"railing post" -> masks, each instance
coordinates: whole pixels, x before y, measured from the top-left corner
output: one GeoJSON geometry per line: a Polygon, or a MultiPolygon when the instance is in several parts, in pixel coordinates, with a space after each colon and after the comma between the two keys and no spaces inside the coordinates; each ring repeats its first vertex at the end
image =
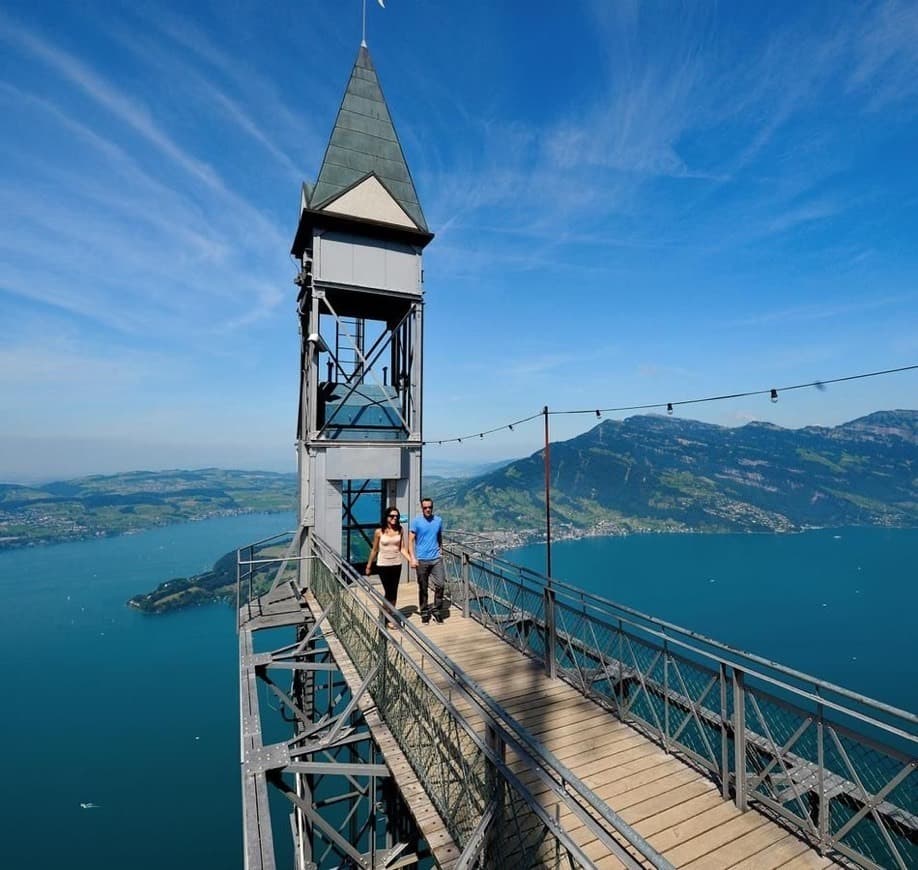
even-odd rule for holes
{"type": "Polygon", "coordinates": [[[553,679],[556,675],[555,643],[556,639],[555,616],[555,592],[551,585],[551,581],[549,580],[544,589],[544,610],[545,622],[544,641],[545,645],[544,654],[546,675],[553,679]]]}
{"type": "Polygon", "coordinates": [[[463,593],[463,599],[462,614],[464,618],[470,617],[470,558],[468,552],[463,550],[461,554],[461,577],[463,593]]]}
{"type": "MultiPolygon", "coordinates": [[[[484,866],[492,866],[499,853],[499,847],[504,835],[503,776],[489,758],[486,762],[486,786],[487,792],[483,804],[486,808],[493,800],[494,812],[491,822],[485,837],[484,854],[484,866]]],[[[500,735],[493,725],[488,722],[485,732],[485,744],[498,758],[503,763],[506,758],[506,747],[500,735]]]]}
{"type": "Polygon", "coordinates": [[[255,567],[251,564],[254,560],[255,555],[254,546],[250,546],[248,558],[249,564],[246,569],[247,589],[247,608],[248,618],[252,620],[252,605],[253,593],[252,578],[255,567]]]}
{"type": "Polygon", "coordinates": [[[669,754],[669,736],[670,732],[669,721],[670,710],[669,699],[669,661],[668,640],[664,637],[663,644],[663,702],[664,706],[663,739],[663,747],[665,752],[669,754]]]}
{"type": "Polygon", "coordinates": [[[622,620],[619,617],[618,621],[618,681],[616,686],[618,699],[617,710],[620,721],[624,721],[623,709],[624,695],[624,671],[623,648],[623,637],[624,633],[622,620]]]}
{"type": "Polygon", "coordinates": [[[302,582],[302,588],[312,590],[312,577],[314,558],[314,552],[312,536],[313,534],[312,527],[307,527],[303,530],[304,544],[300,548],[300,556],[304,556],[304,550],[309,557],[305,562],[300,560],[300,578],[302,582]],[[305,564],[305,570],[302,569],[305,564]]]}
{"type": "MultiPolygon", "coordinates": [[[[817,775],[818,799],[818,826],[819,838],[818,851],[821,856],[825,853],[827,845],[828,810],[825,781],[824,744],[824,707],[820,701],[817,705],[817,764],[818,768],[817,775]]],[[[818,686],[815,693],[819,694],[818,686]]]]}
{"type": "Polygon", "coordinates": [[[738,809],[744,813],[747,808],[746,785],[746,749],[744,672],[734,667],[732,672],[733,676],[734,757],[735,763],[735,783],[736,789],[735,802],[738,809]]]}
{"type": "Polygon", "coordinates": [[[720,661],[719,666],[720,689],[721,747],[721,761],[722,795],[725,801],[729,799],[729,783],[730,779],[729,760],[729,746],[727,696],[727,675],[725,662],[720,661]]]}
{"type": "Polygon", "coordinates": [[[236,630],[238,635],[241,625],[241,616],[240,612],[241,604],[241,547],[237,551],[236,574],[236,630]]]}

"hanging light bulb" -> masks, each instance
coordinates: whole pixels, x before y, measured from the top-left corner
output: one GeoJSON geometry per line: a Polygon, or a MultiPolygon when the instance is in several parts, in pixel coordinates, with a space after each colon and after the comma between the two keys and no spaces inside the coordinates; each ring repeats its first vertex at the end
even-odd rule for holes
{"type": "Polygon", "coordinates": [[[597,409],[595,412],[595,414],[597,418],[601,418],[601,412],[597,409]]]}
{"type": "Polygon", "coordinates": [[[673,413],[673,407],[672,403],[667,403],[667,414],[672,415],[673,413]]]}
{"type": "Polygon", "coordinates": [[[773,387],[770,392],[770,399],[772,403],[777,403],[778,399],[778,391],[773,387]]]}
{"type": "Polygon", "coordinates": [[[514,431],[514,428],[512,424],[508,424],[508,428],[510,431],[514,431]]]}
{"type": "Polygon", "coordinates": [[[484,434],[482,433],[481,432],[479,437],[483,440],[484,434]]]}

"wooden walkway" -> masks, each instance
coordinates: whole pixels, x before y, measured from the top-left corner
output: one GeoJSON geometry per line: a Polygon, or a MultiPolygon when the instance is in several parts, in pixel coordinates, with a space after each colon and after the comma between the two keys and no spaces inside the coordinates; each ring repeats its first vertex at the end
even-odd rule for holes
{"type": "MultiPolygon", "coordinates": [[[[436,646],[534,736],[604,802],[675,866],[699,870],[735,868],[803,870],[839,866],[817,854],[809,845],[754,810],[741,813],[733,803],[724,801],[717,787],[711,781],[560,680],[547,679],[542,666],[454,608],[443,623],[422,626],[417,614],[417,584],[400,584],[398,607],[436,646]]],[[[562,814],[561,822],[587,854],[600,868],[621,866],[580,822],[562,814]]],[[[522,763],[509,757],[517,774],[554,810],[550,795],[522,763]]],[[[440,687],[449,689],[445,677],[440,687]]]]}

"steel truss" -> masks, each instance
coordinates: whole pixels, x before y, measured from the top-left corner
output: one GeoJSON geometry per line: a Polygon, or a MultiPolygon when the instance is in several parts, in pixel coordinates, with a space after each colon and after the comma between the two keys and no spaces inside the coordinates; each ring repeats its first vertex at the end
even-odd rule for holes
{"type": "MultiPolygon", "coordinates": [[[[296,588],[284,581],[257,600],[256,617],[249,616],[249,603],[240,615],[240,668],[242,691],[242,771],[244,802],[245,867],[255,870],[270,870],[277,865],[268,793],[272,790],[289,801],[295,867],[299,870],[328,867],[392,868],[417,865],[424,855],[418,850],[419,834],[382,758],[361,709],[366,704],[371,675],[352,691],[322,637],[329,629],[327,611],[317,615],[301,609],[296,588]],[[254,653],[255,637],[259,629],[289,625],[296,633],[295,641],[266,653],[254,653]],[[264,715],[269,710],[279,712],[292,735],[278,742],[264,742],[264,715]]],[[[265,566],[272,559],[251,560],[265,566]]]]}
{"type": "Polygon", "coordinates": [[[672,866],[540,745],[502,708],[451,663],[427,637],[405,621],[397,638],[385,626],[386,618],[399,618],[374,588],[325,543],[315,537],[310,541],[315,558],[311,566],[310,593],[328,610],[336,641],[342,644],[360,676],[369,681],[377,712],[396,740],[459,850],[457,867],[594,867],[557,819],[511,769],[504,758],[508,748],[556,799],[556,813],[571,817],[570,825],[585,825],[609,853],[631,869],[646,865],[667,869],[672,866]],[[450,695],[444,694],[429,674],[436,670],[450,681],[450,695]],[[460,713],[452,700],[457,694],[474,709],[474,715],[460,713]],[[484,738],[472,723],[476,719],[484,722],[484,738]]]}
{"type": "MultiPolygon", "coordinates": [[[[327,817],[333,802],[317,800],[317,774],[338,776],[348,787],[339,794],[368,806],[375,782],[389,782],[374,742],[355,716],[364,700],[372,700],[372,716],[410,766],[422,791],[413,791],[412,811],[437,820],[449,835],[430,843],[432,861],[461,868],[522,867],[588,868],[594,866],[558,819],[564,816],[572,826],[585,825],[608,852],[626,867],[671,868],[667,862],[578,780],[408,622],[395,637],[385,626],[385,617],[398,618],[373,586],[314,534],[294,548],[310,554],[301,575],[314,621],[303,627],[295,643],[258,658],[249,653],[251,631],[243,624],[243,738],[246,734],[246,672],[259,680],[299,725],[293,739],[264,748],[271,764],[243,757],[243,780],[273,784],[292,804],[298,867],[317,866],[329,856],[363,867],[399,866],[424,860],[414,840],[396,834],[391,821],[407,819],[408,812],[389,813],[389,846],[376,852],[352,847],[354,835],[369,832],[371,810],[355,822],[353,813],[332,831],[327,817]],[[336,668],[349,671],[350,694],[337,683],[325,693],[304,686],[336,668]],[[526,786],[505,760],[508,750],[536,776],[533,786],[526,786]],[[271,679],[269,671],[292,670],[294,687],[287,693],[271,679]],[[358,746],[373,747],[352,767],[339,754],[358,746]],[[445,695],[431,676],[435,672],[448,677],[453,688],[445,695]],[[457,694],[474,710],[473,718],[458,711],[453,699],[457,694]],[[556,804],[552,812],[530,789],[551,794],[556,804]],[[294,776],[294,783],[280,784],[285,776],[294,776]],[[320,844],[309,853],[306,842],[320,844]],[[327,649],[336,649],[334,664],[327,649]]],[[[247,854],[265,855],[266,830],[245,794],[247,854]]],[[[278,577],[274,587],[255,610],[270,615],[272,596],[298,600],[296,587],[278,577]]],[[[274,867],[263,856],[260,864],[250,860],[248,867],[274,867]]]]}
{"type": "MultiPolygon", "coordinates": [[[[355,295],[342,289],[314,285],[310,277],[304,280],[299,302],[302,366],[301,394],[308,399],[308,406],[315,408],[321,387],[337,384],[343,389],[341,403],[325,420],[300,418],[298,437],[321,441],[335,425],[341,406],[367,381],[380,389],[384,397],[381,402],[395,415],[404,438],[416,438],[419,402],[418,361],[413,349],[419,338],[422,313],[422,301],[406,296],[390,297],[385,309],[372,312],[378,316],[355,316],[351,297],[355,295]],[[369,349],[365,346],[369,324],[380,330],[369,349]],[[318,361],[320,353],[326,360],[327,371],[323,380],[318,361]],[[330,319],[334,334],[333,340],[330,328],[323,330],[323,319],[330,319]],[[340,297],[347,311],[340,310],[332,300],[340,297]],[[386,386],[394,388],[395,395],[386,395],[386,386]]],[[[367,289],[363,295],[372,295],[367,289]]]]}

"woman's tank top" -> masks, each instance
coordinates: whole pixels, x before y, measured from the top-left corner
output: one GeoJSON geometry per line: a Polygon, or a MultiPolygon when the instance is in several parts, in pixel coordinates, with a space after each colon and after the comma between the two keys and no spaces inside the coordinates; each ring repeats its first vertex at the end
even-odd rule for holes
{"type": "Polygon", "coordinates": [[[387,530],[381,531],[377,564],[384,566],[399,565],[403,562],[403,557],[400,551],[402,544],[402,535],[397,532],[391,533],[387,530]]]}

